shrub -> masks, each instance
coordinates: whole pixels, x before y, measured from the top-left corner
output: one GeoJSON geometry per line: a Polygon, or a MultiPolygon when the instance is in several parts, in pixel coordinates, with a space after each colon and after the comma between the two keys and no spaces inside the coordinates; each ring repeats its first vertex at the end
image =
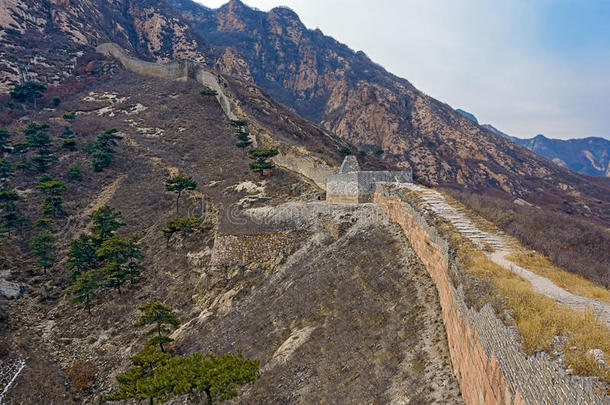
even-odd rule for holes
{"type": "Polygon", "coordinates": [[[203,220],[200,215],[196,214],[190,217],[181,217],[172,219],[166,222],[166,227],[161,231],[166,238],[166,246],[168,246],[171,238],[175,233],[180,232],[184,235],[186,235],[191,232],[202,223],[203,220]]]}
{"type": "Polygon", "coordinates": [[[365,156],[367,155],[366,151],[362,150],[360,150],[359,153],[360,156],[365,156]]]}
{"type": "Polygon", "coordinates": [[[70,366],[66,371],[67,376],[70,378],[72,389],[77,392],[84,391],[91,386],[94,381],[97,372],[97,368],[95,364],[89,361],[77,361],[70,366]]]}
{"type": "Polygon", "coordinates": [[[15,100],[19,102],[24,102],[29,100],[33,101],[34,105],[36,106],[37,99],[41,97],[43,92],[46,91],[46,87],[44,84],[34,81],[27,81],[16,86],[10,93],[10,97],[15,100]]]}
{"type": "Polygon", "coordinates": [[[384,150],[380,148],[378,148],[374,151],[375,155],[379,156],[383,154],[384,152],[384,150]]]}
{"type": "Polygon", "coordinates": [[[344,155],[351,155],[351,153],[352,153],[350,148],[344,146],[340,149],[340,153],[344,155]]]}
{"type": "Polygon", "coordinates": [[[74,151],[77,149],[77,145],[76,140],[75,138],[66,138],[62,143],[62,148],[70,151],[74,151]]]}
{"type": "Polygon", "coordinates": [[[73,112],[68,112],[64,114],[63,113],[63,118],[68,120],[72,120],[75,119],[76,115],[76,112],[72,111],[73,112]]]}
{"type": "Polygon", "coordinates": [[[76,162],[69,167],[66,173],[66,175],[69,179],[76,180],[82,180],[82,166],[80,162],[76,162]]]}
{"type": "Polygon", "coordinates": [[[61,98],[60,98],[56,96],[55,97],[54,96],[50,102],[50,105],[54,107],[58,107],[61,102],[61,98]]]}
{"type": "Polygon", "coordinates": [[[204,96],[214,96],[218,95],[218,92],[215,90],[209,89],[205,89],[201,91],[200,94],[204,96]]]}

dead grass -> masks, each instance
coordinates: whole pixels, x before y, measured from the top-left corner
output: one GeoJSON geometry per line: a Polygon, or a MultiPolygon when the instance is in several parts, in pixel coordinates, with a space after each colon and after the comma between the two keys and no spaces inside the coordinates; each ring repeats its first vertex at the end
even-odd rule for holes
{"type": "Polygon", "coordinates": [[[534,291],[529,282],[491,261],[483,252],[476,250],[470,242],[464,240],[458,250],[458,257],[470,273],[490,282],[496,293],[501,295],[505,306],[511,310],[513,318],[522,338],[522,348],[528,355],[537,350],[551,351],[551,342],[555,336],[564,336],[569,339],[562,349],[566,357],[567,362],[575,374],[581,375],[596,376],[610,384],[610,368],[607,361],[610,350],[610,329],[594,317],[591,311],[579,312],[557,304],[553,300],[534,291]],[[605,367],[596,363],[594,357],[587,352],[593,349],[600,349],[605,353],[606,361],[605,367]]]}
{"type": "Polygon", "coordinates": [[[585,297],[594,298],[610,303],[610,290],[604,287],[575,274],[566,271],[556,266],[552,260],[535,251],[521,248],[508,255],[507,258],[518,265],[534,272],[553,281],[558,286],[571,292],[585,297]]]}
{"type": "MultiPolygon", "coordinates": [[[[514,251],[506,257],[518,265],[539,275],[547,278],[560,287],[572,293],[585,297],[598,299],[610,303],[610,290],[602,285],[593,282],[582,276],[565,270],[554,264],[553,260],[534,250],[527,249],[514,237],[507,235],[502,235],[507,241],[509,247],[514,251]]],[[[498,234],[498,228],[491,222],[472,212],[468,207],[445,192],[442,192],[449,204],[463,213],[480,229],[493,234],[498,234]]],[[[485,251],[490,252],[494,249],[489,250],[485,249],[485,251]]]]}

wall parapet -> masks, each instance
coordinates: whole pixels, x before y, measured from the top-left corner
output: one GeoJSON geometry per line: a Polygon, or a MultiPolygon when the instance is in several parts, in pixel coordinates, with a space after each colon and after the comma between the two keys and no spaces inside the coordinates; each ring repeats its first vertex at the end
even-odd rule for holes
{"type": "Polygon", "coordinates": [[[373,201],[382,208],[389,218],[400,226],[435,283],[440,299],[444,324],[446,329],[453,369],[460,384],[462,395],[466,404],[572,404],[607,404],[606,399],[590,379],[569,376],[545,353],[528,357],[520,348],[518,331],[513,327],[507,326],[497,318],[489,303],[478,311],[468,307],[462,285],[455,286],[451,281],[451,273],[461,271],[458,263],[452,258],[451,246],[435,226],[433,215],[417,202],[408,189],[396,183],[376,183],[373,201]]]}

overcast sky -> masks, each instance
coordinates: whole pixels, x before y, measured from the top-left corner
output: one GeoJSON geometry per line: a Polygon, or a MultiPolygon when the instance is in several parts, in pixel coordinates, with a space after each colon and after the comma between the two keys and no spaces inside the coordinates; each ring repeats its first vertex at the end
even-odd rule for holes
{"type": "MultiPolygon", "coordinates": [[[[462,108],[474,114],[481,123],[490,123],[506,133],[520,137],[530,137],[539,133],[556,138],[599,136],[610,139],[610,0],[370,0],[243,0],[247,4],[266,11],[280,4],[292,8],[309,29],[317,28],[355,50],[361,50],[392,73],[407,79],[422,91],[457,108],[462,108]]],[[[196,0],[214,9],[227,2],[220,0],[196,0]]]]}

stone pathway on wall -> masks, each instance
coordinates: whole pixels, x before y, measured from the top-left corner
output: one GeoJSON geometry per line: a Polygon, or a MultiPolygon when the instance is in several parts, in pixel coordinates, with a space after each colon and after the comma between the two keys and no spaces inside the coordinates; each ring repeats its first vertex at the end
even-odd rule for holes
{"type": "Polygon", "coordinates": [[[430,210],[446,219],[462,234],[482,249],[487,245],[491,246],[495,251],[487,256],[497,264],[527,280],[531,283],[534,290],[553,299],[558,303],[580,310],[590,307],[597,316],[610,327],[610,305],[600,300],[576,295],[558,286],[548,279],[519,266],[506,258],[512,251],[509,246],[508,240],[499,234],[494,234],[479,229],[465,214],[449,204],[440,192],[413,184],[403,184],[406,188],[416,191],[430,210]]]}

